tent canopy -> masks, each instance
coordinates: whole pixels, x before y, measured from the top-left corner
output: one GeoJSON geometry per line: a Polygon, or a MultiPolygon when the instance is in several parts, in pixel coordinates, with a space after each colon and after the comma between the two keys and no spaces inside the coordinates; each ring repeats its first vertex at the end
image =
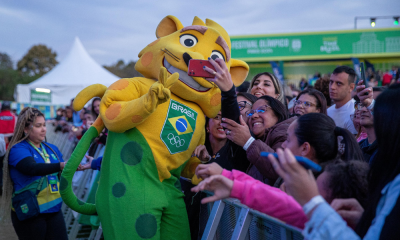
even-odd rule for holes
{"type": "Polygon", "coordinates": [[[108,86],[119,79],[119,78],[108,71],[95,62],[93,58],[86,51],[78,37],[76,37],[73,45],[70,51],[63,61],[62,61],[50,71],[40,78],[29,84],[17,84],[16,95],[17,102],[26,103],[30,102],[31,89],[40,88],[51,89],[51,105],[69,105],[71,99],[75,97],[81,90],[90,85],[98,83],[108,86]]]}

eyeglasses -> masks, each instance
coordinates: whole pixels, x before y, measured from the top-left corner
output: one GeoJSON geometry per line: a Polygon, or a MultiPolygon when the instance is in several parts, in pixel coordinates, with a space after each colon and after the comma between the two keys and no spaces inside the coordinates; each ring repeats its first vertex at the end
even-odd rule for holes
{"type": "Polygon", "coordinates": [[[247,105],[251,106],[250,107],[253,105],[246,101],[240,101],[239,103],[238,101],[239,110],[242,111],[246,106],[247,105]]]}
{"type": "Polygon", "coordinates": [[[296,107],[296,105],[300,105],[302,104],[304,108],[308,108],[312,106],[316,106],[316,104],[306,101],[303,101],[305,102],[299,100],[295,100],[294,103],[296,107]]]}
{"type": "Polygon", "coordinates": [[[254,113],[260,114],[266,112],[267,108],[272,108],[268,105],[265,105],[258,108],[259,109],[251,110],[247,111],[246,114],[247,117],[252,117],[250,116],[254,115],[254,113]]]}

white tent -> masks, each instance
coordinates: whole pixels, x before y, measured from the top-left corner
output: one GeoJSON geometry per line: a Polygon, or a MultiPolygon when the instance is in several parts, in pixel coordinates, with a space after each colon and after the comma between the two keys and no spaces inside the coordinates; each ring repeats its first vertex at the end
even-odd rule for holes
{"type": "Polygon", "coordinates": [[[15,93],[17,102],[24,103],[30,103],[31,97],[31,89],[42,88],[51,90],[51,105],[69,105],[71,99],[75,97],[81,90],[90,85],[98,83],[108,86],[119,79],[119,78],[108,71],[95,62],[93,58],[87,53],[78,37],[76,37],[73,45],[70,51],[63,61],[62,61],[50,71],[40,78],[29,84],[18,84],[15,93]]]}

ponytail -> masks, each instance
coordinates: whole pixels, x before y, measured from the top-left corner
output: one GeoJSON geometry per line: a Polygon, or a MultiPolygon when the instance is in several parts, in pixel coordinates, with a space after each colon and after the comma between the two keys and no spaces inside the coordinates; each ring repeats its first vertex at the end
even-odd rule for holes
{"type": "Polygon", "coordinates": [[[34,123],[37,117],[40,116],[44,117],[44,114],[37,109],[36,108],[26,107],[20,113],[18,117],[13,136],[10,142],[3,161],[3,184],[2,197],[0,201],[0,222],[9,222],[10,220],[11,203],[11,199],[13,191],[13,187],[9,172],[8,163],[9,154],[13,146],[21,142],[29,137],[29,133],[27,134],[24,133],[24,129],[34,123]]]}
{"type": "Polygon", "coordinates": [[[314,150],[316,160],[317,158],[320,164],[340,157],[343,161],[354,160],[363,160],[363,155],[353,135],[347,130],[336,126],[335,122],[327,115],[320,113],[310,113],[299,117],[297,120],[297,126],[295,133],[299,145],[308,142],[314,150]],[[339,151],[338,138],[340,135],[343,139],[344,147],[344,151],[339,151]]]}

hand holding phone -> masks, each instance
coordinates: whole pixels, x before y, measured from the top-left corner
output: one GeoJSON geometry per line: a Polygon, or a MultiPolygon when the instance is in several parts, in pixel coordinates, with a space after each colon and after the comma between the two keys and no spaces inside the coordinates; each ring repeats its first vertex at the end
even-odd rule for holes
{"type": "MultiPolygon", "coordinates": [[[[366,78],[365,71],[364,63],[362,62],[360,63],[360,67],[361,81],[362,79],[366,89],[368,86],[368,82],[366,78]]],[[[368,95],[370,93],[366,92],[365,91],[364,95],[368,95]]]]}
{"type": "MultiPolygon", "coordinates": [[[[322,170],[322,167],[309,159],[301,156],[295,156],[296,160],[306,169],[310,169],[314,171],[319,172],[322,170]]],[[[278,159],[279,158],[277,154],[276,153],[262,152],[259,154],[263,157],[268,157],[268,155],[272,154],[274,157],[278,159]]]]}
{"type": "Polygon", "coordinates": [[[214,70],[215,72],[215,68],[208,60],[192,59],[189,62],[188,71],[188,75],[194,77],[215,78],[214,77],[216,76],[204,70],[204,66],[206,66],[214,70]]]}

